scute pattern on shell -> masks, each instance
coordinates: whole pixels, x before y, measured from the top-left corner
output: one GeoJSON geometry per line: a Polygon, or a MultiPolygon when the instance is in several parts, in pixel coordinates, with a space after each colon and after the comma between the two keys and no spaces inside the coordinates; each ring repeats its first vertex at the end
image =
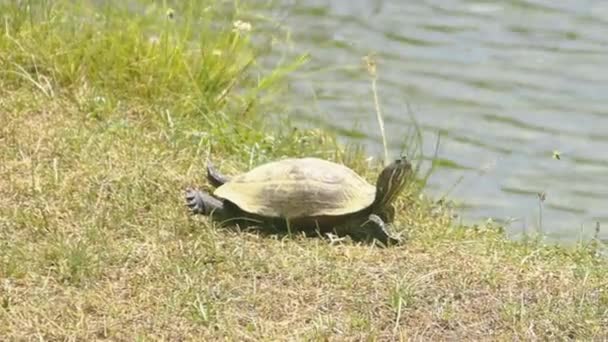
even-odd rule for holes
{"type": "Polygon", "coordinates": [[[352,170],[346,166],[317,158],[302,158],[300,159],[286,159],[269,163],[256,167],[248,172],[235,177],[229,182],[217,188],[214,194],[219,197],[231,201],[245,211],[268,217],[282,217],[289,218],[323,216],[337,216],[356,212],[369,206],[373,203],[375,198],[376,188],[352,170]]]}

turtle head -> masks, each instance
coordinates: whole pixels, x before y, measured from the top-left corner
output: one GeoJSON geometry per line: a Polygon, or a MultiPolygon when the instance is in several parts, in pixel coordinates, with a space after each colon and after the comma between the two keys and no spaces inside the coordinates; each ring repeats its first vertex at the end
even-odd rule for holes
{"type": "Polygon", "coordinates": [[[393,202],[403,189],[409,177],[412,173],[412,164],[404,157],[397,159],[383,169],[378,178],[376,186],[376,195],[374,203],[374,207],[378,209],[382,209],[393,202]]]}

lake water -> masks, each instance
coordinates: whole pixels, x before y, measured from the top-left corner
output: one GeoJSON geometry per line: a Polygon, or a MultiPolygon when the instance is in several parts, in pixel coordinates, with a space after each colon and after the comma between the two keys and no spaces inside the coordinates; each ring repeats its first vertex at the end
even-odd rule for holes
{"type": "Polygon", "coordinates": [[[432,176],[427,192],[436,197],[445,194],[460,205],[459,212],[466,224],[491,218],[508,222],[508,231],[513,236],[538,229],[539,192],[547,193],[542,210],[542,230],[550,239],[571,241],[592,235],[598,221],[602,226],[601,237],[608,238],[608,2],[583,0],[486,1],[320,0],[295,1],[279,0],[263,12],[291,30],[292,43],[274,46],[273,56],[309,52],[310,62],[291,76],[290,102],[293,106],[292,116],[302,122],[339,130],[344,140],[362,143],[370,154],[382,157],[382,143],[375,114],[369,77],[362,66],[362,57],[374,52],[378,63],[378,86],[391,155],[399,154],[404,137],[411,126],[407,103],[424,132],[426,155],[432,155],[438,131],[442,131],[439,157],[446,162],[432,176]],[[555,149],[561,152],[559,160],[552,156],[555,149]]]}

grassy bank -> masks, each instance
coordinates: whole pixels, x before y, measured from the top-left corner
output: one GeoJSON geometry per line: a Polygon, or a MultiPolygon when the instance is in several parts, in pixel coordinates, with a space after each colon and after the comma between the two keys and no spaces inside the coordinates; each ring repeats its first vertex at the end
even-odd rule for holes
{"type": "Polygon", "coordinates": [[[344,162],[373,180],[379,167],[368,164],[360,153],[345,150],[324,132],[295,130],[287,124],[274,126],[270,114],[280,112],[281,94],[286,88],[281,76],[295,65],[281,65],[267,72],[257,66],[256,56],[268,47],[250,43],[257,22],[242,11],[211,0],[192,7],[186,4],[169,8],[153,3],[127,9],[116,5],[96,9],[54,1],[52,5],[1,5],[3,23],[0,38],[0,335],[2,339],[87,340],[179,340],[225,338],[232,340],[321,339],[531,339],[600,339],[608,337],[607,265],[592,244],[563,248],[506,240],[499,229],[486,223],[476,227],[460,227],[451,222],[451,212],[412,190],[399,200],[396,229],[409,231],[410,242],[396,248],[380,249],[348,242],[334,245],[317,238],[276,238],[216,228],[203,218],[192,218],[184,208],[183,190],[190,185],[204,185],[204,159],[211,156],[222,171],[235,172],[279,157],[311,155],[344,162]]]}

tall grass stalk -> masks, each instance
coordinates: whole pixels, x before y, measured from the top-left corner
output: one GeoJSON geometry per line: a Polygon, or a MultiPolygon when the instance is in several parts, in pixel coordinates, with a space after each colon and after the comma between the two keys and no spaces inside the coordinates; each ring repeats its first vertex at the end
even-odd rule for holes
{"type": "Polygon", "coordinates": [[[543,202],[544,202],[546,198],[546,194],[545,192],[541,192],[537,194],[538,198],[539,215],[538,222],[539,237],[542,238],[543,232],[543,202]]]}
{"type": "Polygon", "coordinates": [[[388,150],[383,117],[379,101],[377,87],[377,65],[375,60],[370,56],[366,56],[365,60],[368,72],[372,79],[372,90],[374,101],[375,110],[379,126],[382,139],[384,154],[384,162],[386,165],[389,161],[388,150]]]}

